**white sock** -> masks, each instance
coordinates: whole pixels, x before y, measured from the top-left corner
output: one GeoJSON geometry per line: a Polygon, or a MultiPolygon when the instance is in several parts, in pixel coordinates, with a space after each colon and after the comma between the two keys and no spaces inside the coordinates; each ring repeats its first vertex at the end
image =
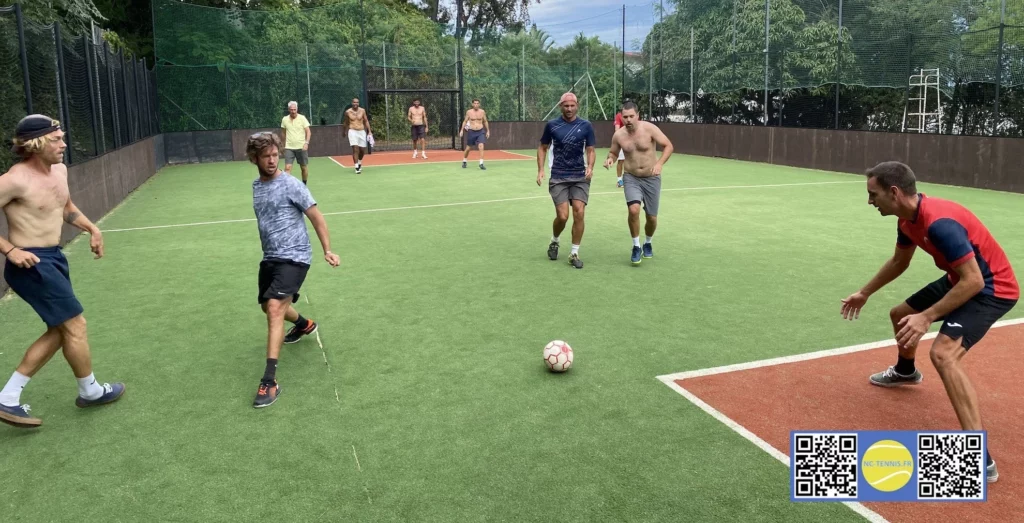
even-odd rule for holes
{"type": "Polygon", "coordinates": [[[86,399],[93,400],[101,397],[104,393],[103,387],[97,383],[93,373],[84,378],[77,378],[79,389],[79,395],[86,399]]]}
{"type": "Polygon", "coordinates": [[[639,237],[633,237],[633,243],[635,247],[640,247],[640,242],[639,237]]]}
{"type": "Polygon", "coordinates": [[[4,388],[0,392],[0,404],[8,406],[20,406],[20,397],[22,390],[32,378],[27,377],[16,371],[12,376],[4,388]]]}
{"type": "Polygon", "coordinates": [[[482,166],[484,162],[484,160],[482,159],[480,159],[479,162],[482,166]]]}
{"type": "Polygon", "coordinates": [[[574,244],[572,245],[571,254],[578,254],[579,248],[580,247],[578,244],[574,244]]]}
{"type": "Polygon", "coordinates": [[[555,243],[558,243],[559,241],[559,237],[557,236],[553,236],[551,241],[555,243]]]}
{"type": "Polygon", "coordinates": [[[648,243],[648,244],[652,242],[652,236],[646,236],[646,243],[648,243]]]}
{"type": "Polygon", "coordinates": [[[623,177],[622,176],[618,176],[618,180],[621,181],[622,181],[623,177]]]}

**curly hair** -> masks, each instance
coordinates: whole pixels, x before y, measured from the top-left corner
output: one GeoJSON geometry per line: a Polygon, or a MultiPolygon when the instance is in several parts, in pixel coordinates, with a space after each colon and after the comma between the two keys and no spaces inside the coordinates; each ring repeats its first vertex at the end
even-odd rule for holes
{"type": "Polygon", "coordinates": [[[271,132],[264,132],[251,135],[248,140],[246,150],[247,156],[251,163],[257,163],[257,158],[269,147],[275,146],[280,150],[282,144],[279,137],[275,134],[271,132]]]}

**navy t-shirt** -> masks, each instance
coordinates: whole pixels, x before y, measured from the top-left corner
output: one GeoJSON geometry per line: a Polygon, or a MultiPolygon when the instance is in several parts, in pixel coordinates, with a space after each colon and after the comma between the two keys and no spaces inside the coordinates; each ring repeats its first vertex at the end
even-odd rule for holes
{"type": "Polygon", "coordinates": [[[540,143],[547,145],[553,144],[553,160],[551,168],[551,179],[585,179],[586,173],[586,163],[585,154],[587,146],[596,146],[596,140],[594,130],[590,122],[578,117],[569,123],[561,116],[547,122],[540,143]]]}

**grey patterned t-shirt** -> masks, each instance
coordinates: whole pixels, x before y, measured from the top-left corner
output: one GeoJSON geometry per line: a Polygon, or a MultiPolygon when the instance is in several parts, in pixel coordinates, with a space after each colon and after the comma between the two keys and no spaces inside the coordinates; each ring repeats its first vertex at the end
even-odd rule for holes
{"type": "Polygon", "coordinates": [[[280,173],[270,181],[264,182],[257,178],[253,183],[253,204],[265,259],[285,259],[309,265],[312,260],[312,250],[305,222],[304,212],[316,203],[308,189],[301,181],[285,172],[280,173]]]}

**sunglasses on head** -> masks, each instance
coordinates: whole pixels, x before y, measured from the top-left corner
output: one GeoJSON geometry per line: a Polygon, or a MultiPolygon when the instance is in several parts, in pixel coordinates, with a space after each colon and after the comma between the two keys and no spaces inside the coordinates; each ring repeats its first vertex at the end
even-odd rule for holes
{"type": "Polygon", "coordinates": [[[254,139],[273,134],[273,133],[266,131],[262,132],[258,132],[251,135],[250,135],[249,139],[254,139]]]}

